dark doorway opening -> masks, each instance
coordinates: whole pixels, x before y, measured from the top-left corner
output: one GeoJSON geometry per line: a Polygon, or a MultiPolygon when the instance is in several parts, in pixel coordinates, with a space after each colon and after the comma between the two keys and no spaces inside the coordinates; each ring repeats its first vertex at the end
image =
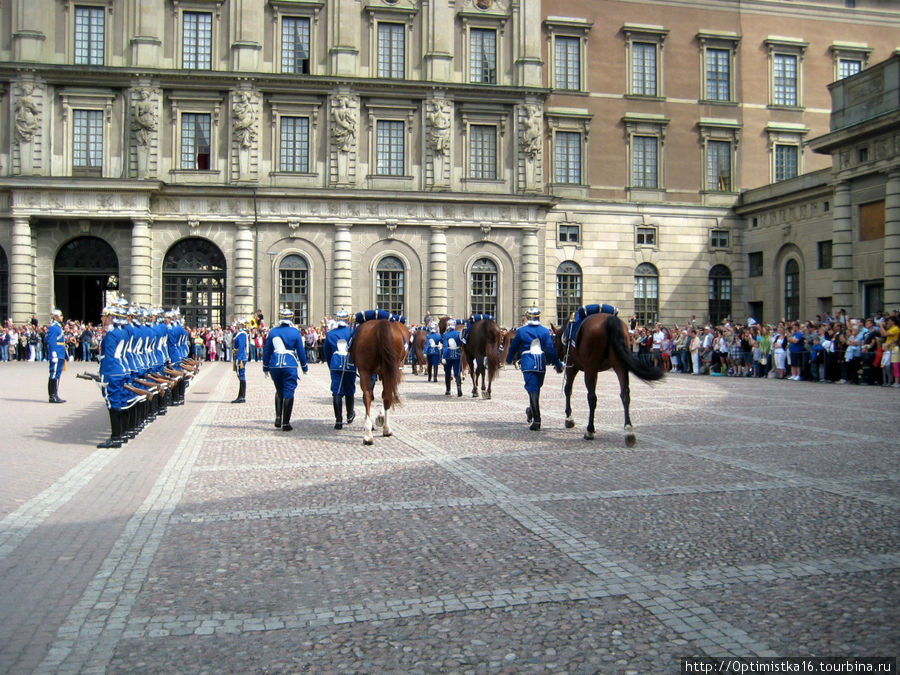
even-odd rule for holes
{"type": "Polygon", "coordinates": [[[107,303],[109,292],[118,290],[118,258],[110,245],[101,238],[86,236],[74,239],[64,245],[57,254],[54,267],[55,306],[61,310],[66,318],[86,322],[99,323],[103,308],[107,303]]]}

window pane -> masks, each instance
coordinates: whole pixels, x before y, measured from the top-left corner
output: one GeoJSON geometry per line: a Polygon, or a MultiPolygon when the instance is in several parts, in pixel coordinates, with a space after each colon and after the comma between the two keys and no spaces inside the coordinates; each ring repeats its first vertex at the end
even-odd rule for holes
{"type": "Polygon", "coordinates": [[[183,17],[183,69],[211,69],[212,36],[212,17],[211,13],[191,12],[184,12],[183,17]]]}
{"type": "Polygon", "coordinates": [[[774,103],[777,105],[784,105],[793,106],[797,105],[797,57],[792,55],[776,54],[774,58],[774,103]]]}
{"type": "Polygon", "coordinates": [[[643,263],[635,269],[634,286],[634,299],[635,313],[638,319],[639,325],[651,324],[657,321],[658,313],[658,273],[653,265],[647,263],[643,263]]]}
{"type": "Polygon", "coordinates": [[[573,262],[564,262],[557,268],[557,291],[556,295],[557,311],[557,325],[562,324],[564,320],[568,320],[582,305],[582,275],[580,267],[573,262]]]}
{"type": "Polygon", "coordinates": [[[298,255],[290,255],[283,260],[280,266],[280,281],[279,306],[290,308],[293,312],[292,322],[302,325],[309,325],[309,272],[308,265],[305,259],[298,255]]]}
{"type": "Polygon", "coordinates": [[[635,42],[632,46],[632,93],[638,95],[657,96],[656,46],[654,43],[645,43],[635,42]]]}
{"type": "Polygon", "coordinates": [[[470,82],[477,83],[496,83],[497,52],[496,47],[496,34],[494,30],[471,28],[470,33],[470,82]]]}
{"type": "Polygon", "coordinates": [[[785,283],[784,290],[785,312],[785,319],[789,321],[799,320],[799,306],[800,302],[799,289],[799,266],[796,260],[792,259],[786,263],[785,270],[785,283]]]}
{"type": "Polygon", "coordinates": [[[280,172],[309,172],[309,118],[303,117],[281,117],[280,172]]]}
{"type": "Polygon", "coordinates": [[[404,278],[405,272],[402,262],[396,257],[386,257],[380,262],[376,271],[376,303],[378,308],[383,309],[395,314],[405,314],[405,282],[404,278]]]}
{"type": "Polygon", "coordinates": [[[96,110],[73,110],[73,166],[84,168],[102,168],[103,144],[102,111],[96,110]]]}
{"type": "Polygon", "coordinates": [[[731,143],[727,141],[708,141],[707,146],[707,189],[713,191],[731,191],[732,187],[731,174],[731,143]]]}
{"type": "Polygon", "coordinates": [[[281,59],[282,63],[281,70],[286,73],[309,74],[310,23],[308,18],[296,17],[284,17],[282,23],[282,52],[281,59]]]}
{"type": "Polygon", "coordinates": [[[581,86],[580,79],[580,42],[579,38],[561,36],[556,38],[555,45],[555,88],[571,90],[579,90],[581,86]]]}
{"type": "Polygon", "coordinates": [[[633,136],[633,183],[634,187],[654,188],[658,187],[657,164],[657,137],[633,136]]]}
{"type": "Polygon", "coordinates": [[[104,44],[105,18],[104,7],[75,6],[75,46],[74,63],[81,65],[104,65],[104,44]]]}
{"type": "Polygon", "coordinates": [[[862,67],[862,63],[860,60],[844,59],[839,60],[839,79],[845,78],[860,72],[862,67]]]}
{"type": "Polygon", "coordinates": [[[210,152],[210,134],[211,116],[208,114],[182,113],[181,158],[181,169],[194,170],[201,169],[205,170],[210,168],[209,164],[210,152]]]}
{"type": "Polygon", "coordinates": [[[472,125],[469,130],[470,140],[470,177],[477,179],[496,179],[496,127],[484,125],[472,125]]]}
{"type": "Polygon", "coordinates": [[[377,124],[376,159],[376,175],[391,175],[400,176],[404,175],[404,123],[400,121],[380,120],[377,124]]]}
{"type": "Polygon", "coordinates": [[[789,145],[775,145],[775,180],[780,181],[792,178],[798,176],[798,150],[797,146],[789,145]]]}
{"type": "Polygon", "coordinates": [[[706,49],[706,99],[711,100],[717,100],[726,101],[730,100],[730,51],[726,49],[706,49]]]}
{"type": "Polygon", "coordinates": [[[385,78],[403,79],[404,75],[405,55],[405,26],[401,24],[387,23],[378,23],[378,77],[385,78]]]}
{"type": "Polygon", "coordinates": [[[470,301],[471,307],[471,313],[484,313],[496,317],[497,309],[497,299],[498,277],[497,268],[494,262],[487,258],[483,258],[476,261],[473,266],[470,279],[472,288],[470,301]]]}
{"type": "Polygon", "coordinates": [[[555,183],[578,184],[582,183],[581,172],[581,134],[576,132],[557,132],[555,137],[556,141],[555,154],[555,183]]]}

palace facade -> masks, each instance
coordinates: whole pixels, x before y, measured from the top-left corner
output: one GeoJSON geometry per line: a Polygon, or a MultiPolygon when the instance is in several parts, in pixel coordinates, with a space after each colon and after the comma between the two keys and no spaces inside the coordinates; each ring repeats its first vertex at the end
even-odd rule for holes
{"type": "MultiPolygon", "coordinates": [[[[20,322],[58,306],[70,317],[95,321],[110,292],[138,303],[180,307],[191,325],[223,324],[261,308],[267,317],[286,304],[303,325],[339,310],[382,307],[419,321],[424,314],[490,312],[504,325],[517,324],[525,307],[540,303],[548,320],[560,320],[584,302],[609,302],[648,321],[740,315],[764,301],[761,318],[772,319],[787,306],[753,288],[745,242],[753,216],[740,204],[744,190],[793,179],[829,167],[830,158],[813,152],[809,141],[832,133],[828,84],[889,58],[897,47],[900,10],[877,0],[838,1],[580,0],[11,0],[0,5],[0,314],[20,322]]],[[[835,303],[861,311],[864,288],[835,303]]]]}

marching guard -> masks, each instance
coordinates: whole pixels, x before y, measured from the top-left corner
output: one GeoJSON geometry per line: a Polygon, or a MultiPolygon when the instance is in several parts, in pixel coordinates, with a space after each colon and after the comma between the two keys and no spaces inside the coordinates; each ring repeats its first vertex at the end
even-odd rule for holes
{"type": "Polygon", "coordinates": [[[323,347],[325,359],[329,366],[331,377],[331,387],[335,420],[334,429],[343,429],[343,406],[346,402],[347,424],[352,423],[355,418],[354,401],[356,386],[357,370],[350,358],[348,350],[351,334],[351,330],[348,324],[349,314],[346,310],[342,309],[336,313],[337,325],[329,330],[323,347]]]}
{"type": "Polygon", "coordinates": [[[47,342],[50,360],[49,365],[48,394],[50,404],[66,403],[58,395],[59,383],[67,358],[67,352],[63,330],[61,324],[63,317],[61,310],[54,308],[51,312],[51,322],[47,334],[47,342]]]}
{"type": "Polygon", "coordinates": [[[529,406],[526,410],[526,418],[530,425],[529,430],[541,430],[540,398],[540,390],[543,384],[546,370],[546,361],[552,363],[559,374],[563,371],[563,365],[555,351],[549,329],[543,326],[540,321],[541,311],[536,307],[532,307],[526,311],[527,323],[517,330],[506,356],[507,365],[518,359],[524,379],[524,386],[529,396],[529,406]]]}
{"type": "Polygon", "coordinates": [[[293,429],[290,423],[294,401],[294,395],[298,380],[297,367],[301,366],[304,374],[308,373],[308,368],[303,338],[298,330],[292,323],[293,311],[284,307],[280,312],[280,323],[269,332],[264,348],[263,357],[263,372],[266,377],[270,376],[276,389],[275,400],[275,427],[287,432],[293,429]]]}
{"type": "Polygon", "coordinates": [[[449,319],[446,324],[447,328],[443,335],[442,340],[441,362],[444,366],[446,390],[444,395],[451,396],[451,375],[454,377],[457,385],[457,393],[458,397],[462,397],[461,379],[461,364],[460,335],[456,328],[456,321],[453,319],[449,319]]]}
{"type": "Polygon", "coordinates": [[[441,361],[442,343],[442,337],[438,330],[438,322],[432,321],[428,327],[428,333],[426,339],[425,353],[426,357],[426,364],[429,382],[438,382],[438,367],[441,361]]]}
{"type": "Polygon", "coordinates": [[[246,331],[246,327],[247,321],[243,319],[238,319],[236,323],[238,330],[234,337],[233,344],[233,353],[232,357],[233,369],[239,381],[239,389],[238,396],[231,403],[246,403],[246,374],[245,369],[248,356],[248,335],[246,331]]]}

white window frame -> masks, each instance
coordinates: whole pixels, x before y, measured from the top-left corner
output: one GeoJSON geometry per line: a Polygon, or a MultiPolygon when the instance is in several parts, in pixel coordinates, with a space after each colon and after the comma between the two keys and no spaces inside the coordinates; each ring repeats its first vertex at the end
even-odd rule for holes
{"type": "Polygon", "coordinates": [[[73,165],[74,135],[74,110],[90,110],[101,111],[103,116],[103,150],[100,177],[109,177],[111,172],[110,133],[112,110],[117,94],[111,90],[88,90],[76,88],[63,88],[60,92],[60,99],[62,110],[63,133],[65,138],[64,147],[64,162],[68,175],[73,175],[75,169],[73,165]]]}
{"type": "Polygon", "coordinates": [[[378,51],[379,27],[380,23],[401,24],[405,26],[404,37],[403,73],[400,79],[409,79],[413,61],[413,56],[411,52],[417,42],[411,38],[419,10],[415,2],[409,5],[399,4],[393,5],[378,6],[370,3],[365,8],[369,15],[370,26],[369,31],[369,52],[370,76],[374,78],[379,77],[379,55],[378,51]]]}
{"type": "Polygon", "coordinates": [[[670,120],[662,115],[637,113],[627,113],[623,118],[626,134],[626,142],[627,150],[626,155],[628,183],[626,189],[630,196],[646,199],[658,200],[662,198],[666,190],[665,169],[665,155],[664,151],[666,131],[670,120]],[[633,170],[634,164],[634,140],[636,136],[651,136],[657,138],[657,185],[653,187],[636,186],[633,170]]]}
{"type": "Polygon", "coordinates": [[[79,2],[75,0],[69,0],[66,6],[67,14],[67,45],[68,62],[77,65],[109,65],[111,52],[110,47],[110,31],[111,17],[113,13],[113,5],[111,0],[88,0],[84,2],[79,2]],[[75,64],[76,39],[75,31],[76,25],[75,16],[77,7],[101,8],[104,12],[103,59],[103,64],[75,64]]]}
{"type": "Polygon", "coordinates": [[[318,53],[317,46],[317,24],[319,13],[324,5],[324,0],[268,0],[268,4],[273,8],[273,30],[275,46],[275,58],[277,62],[277,73],[282,71],[282,48],[282,18],[304,18],[309,20],[310,26],[309,67],[309,75],[321,74],[318,67],[320,61],[313,56],[318,53]]]}
{"type": "Polygon", "coordinates": [[[703,191],[712,193],[727,194],[739,192],[739,181],[736,173],[738,167],[737,154],[740,142],[742,125],[737,119],[724,119],[702,118],[698,124],[701,137],[702,149],[703,191]],[[724,190],[719,189],[718,185],[710,185],[707,171],[710,158],[708,149],[710,141],[726,142],[730,143],[730,165],[729,169],[731,182],[730,189],[724,190]]]}
{"type": "Polygon", "coordinates": [[[768,136],[768,149],[770,157],[770,183],[776,183],[776,158],[775,146],[780,145],[789,145],[796,146],[798,159],[797,170],[797,175],[803,174],[804,168],[803,156],[804,144],[804,137],[809,133],[809,129],[801,124],[770,122],[766,128],[768,136]]]}
{"type": "Polygon", "coordinates": [[[223,102],[223,97],[212,97],[196,91],[175,91],[169,94],[169,99],[172,111],[171,119],[173,127],[171,135],[172,139],[171,154],[173,168],[170,172],[176,176],[182,174],[194,176],[208,174],[212,179],[216,180],[222,169],[224,158],[220,156],[221,109],[223,102]],[[182,117],[183,113],[202,114],[210,114],[210,160],[209,169],[181,168],[182,117]]]}
{"type": "Polygon", "coordinates": [[[549,178],[549,187],[554,191],[578,189],[583,193],[589,185],[589,132],[593,116],[587,109],[570,109],[548,108],[545,114],[551,136],[551,150],[549,160],[550,167],[549,178]],[[557,172],[557,134],[560,132],[576,133],[580,135],[581,143],[580,151],[581,173],[580,183],[562,183],[556,182],[557,172]]]}
{"type": "Polygon", "coordinates": [[[315,98],[273,98],[269,100],[272,111],[272,128],[271,143],[273,159],[273,169],[271,173],[274,176],[317,176],[316,159],[318,151],[318,123],[322,102],[315,98]],[[283,117],[304,117],[309,119],[309,145],[308,172],[285,172],[281,170],[281,121],[283,117]]]}
{"type": "Polygon", "coordinates": [[[557,224],[557,235],[556,239],[557,249],[566,246],[574,246],[577,248],[581,248],[582,244],[582,225],[580,222],[566,221],[559,221],[557,224]],[[572,241],[568,239],[564,241],[560,238],[565,228],[566,231],[573,230],[576,234],[576,240],[572,241]]]}
{"type": "Polygon", "coordinates": [[[701,47],[700,52],[700,64],[701,86],[699,101],[703,103],[716,104],[730,104],[735,105],[737,102],[735,86],[735,74],[737,67],[738,45],[740,41],[740,36],[732,32],[702,31],[697,34],[697,39],[701,47]],[[729,97],[725,99],[712,98],[708,97],[708,54],[710,50],[728,51],[729,77],[729,97]]]}
{"type": "Polygon", "coordinates": [[[201,72],[217,71],[219,49],[217,47],[219,40],[221,16],[221,7],[223,0],[215,0],[215,2],[199,2],[195,0],[188,2],[177,0],[174,3],[175,11],[177,38],[177,56],[178,68],[185,70],[197,70],[201,72]],[[209,69],[185,68],[184,47],[184,12],[195,13],[206,13],[211,15],[211,28],[210,65],[209,69]]]}
{"type": "Polygon", "coordinates": [[[800,109],[804,108],[803,83],[803,60],[808,43],[798,38],[770,36],[765,40],[768,50],[769,85],[769,107],[781,109],[800,109]],[[796,66],[795,99],[794,103],[776,103],[775,92],[775,65],[777,56],[787,56],[796,58],[796,66]]]}
{"type": "Polygon", "coordinates": [[[731,250],[733,241],[730,230],[719,228],[713,228],[710,230],[709,243],[710,250],[731,250]]]}
{"type": "Polygon", "coordinates": [[[584,19],[564,17],[549,17],[544,23],[547,36],[547,45],[548,53],[546,61],[551,66],[547,69],[548,85],[551,89],[568,92],[585,92],[587,88],[587,74],[589,34],[593,24],[584,19]],[[579,64],[578,83],[575,88],[557,83],[557,42],[558,38],[566,38],[577,39],[579,43],[579,64]]]}
{"type": "Polygon", "coordinates": [[[369,130],[368,136],[369,158],[369,172],[368,177],[370,181],[375,181],[384,186],[396,185],[397,180],[407,183],[413,180],[411,173],[411,154],[414,147],[412,141],[417,107],[413,105],[403,105],[393,101],[370,100],[365,104],[367,109],[369,130]],[[404,136],[403,171],[402,175],[377,174],[377,126],[379,121],[398,121],[404,123],[404,136]]]}
{"type": "Polygon", "coordinates": [[[865,70],[868,66],[869,57],[873,49],[869,47],[866,43],[836,42],[831,44],[830,49],[834,62],[834,81],[842,79],[840,73],[841,62],[847,60],[860,61],[860,71],[865,70]]]}
{"type": "Polygon", "coordinates": [[[662,26],[626,23],[621,30],[625,36],[626,58],[626,71],[627,83],[626,87],[627,97],[634,97],[644,99],[665,99],[664,82],[664,43],[669,31],[662,26]],[[651,44],[655,46],[656,71],[655,76],[655,87],[656,91],[654,94],[636,93],[633,75],[633,63],[635,52],[634,43],[651,44]]]}
{"type": "Polygon", "coordinates": [[[485,3],[483,10],[474,4],[469,7],[460,10],[457,14],[462,25],[460,50],[464,56],[463,69],[464,74],[463,81],[467,84],[480,84],[487,86],[510,85],[510,80],[512,68],[508,67],[503,58],[506,50],[505,39],[505,30],[509,15],[503,6],[504,2],[485,3]],[[493,83],[471,82],[471,57],[472,53],[471,30],[473,29],[494,30],[496,37],[496,49],[495,78],[493,83]]]}
{"type": "Polygon", "coordinates": [[[498,125],[494,124],[483,124],[473,123],[468,125],[467,130],[467,157],[468,159],[465,170],[466,177],[471,180],[478,181],[491,181],[498,180],[500,175],[498,169],[499,162],[498,157],[500,150],[500,136],[498,125]],[[495,174],[492,176],[473,176],[474,170],[473,162],[475,158],[473,153],[472,144],[475,140],[476,130],[483,130],[488,133],[493,130],[493,136],[494,148],[493,157],[489,157],[486,151],[483,158],[489,160],[489,164],[486,162],[482,163],[484,172],[495,174]]]}
{"type": "Polygon", "coordinates": [[[508,121],[508,115],[494,108],[482,108],[475,106],[466,106],[461,109],[460,114],[463,158],[464,176],[462,180],[464,184],[475,185],[494,185],[504,182],[507,171],[506,132],[508,121]],[[495,126],[497,131],[496,179],[488,179],[472,178],[470,173],[471,161],[470,129],[473,125],[482,126],[495,126]]]}
{"type": "Polygon", "coordinates": [[[643,223],[635,226],[635,249],[645,249],[659,250],[659,229],[657,225],[643,223]],[[647,234],[652,238],[652,242],[647,242],[647,234]]]}

